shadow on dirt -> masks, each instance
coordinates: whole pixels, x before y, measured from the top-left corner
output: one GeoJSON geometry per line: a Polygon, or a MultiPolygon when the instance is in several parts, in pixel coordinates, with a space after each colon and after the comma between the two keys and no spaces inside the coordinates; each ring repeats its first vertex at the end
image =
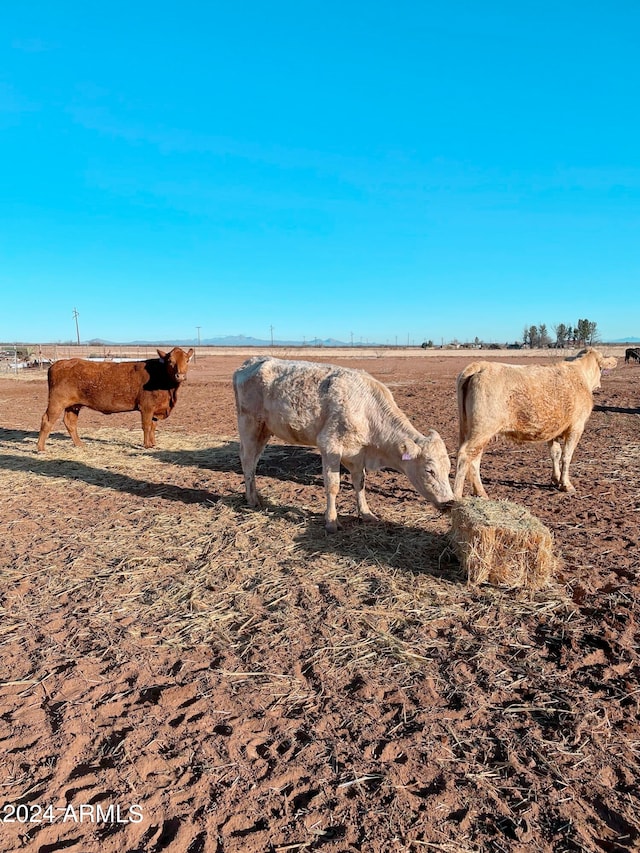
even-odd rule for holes
{"type": "Polygon", "coordinates": [[[595,405],[593,411],[602,412],[614,413],[629,414],[640,414],[640,408],[628,408],[615,406],[603,405],[595,405]]]}
{"type": "Polygon", "coordinates": [[[356,564],[373,562],[394,567],[405,573],[416,575],[427,574],[436,578],[458,584],[466,583],[466,577],[446,535],[429,531],[426,527],[429,523],[429,518],[425,518],[425,527],[380,520],[376,522],[364,522],[356,516],[342,513],[338,516],[341,528],[336,534],[328,534],[325,529],[324,513],[312,513],[294,505],[277,504],[263,499],[263,507],[259,509],[250,509],[242,498],[234,498],[223,497],[221,501],[231,507],[237,514],[266,513],[272,518],[295,524],[301,528],[300,532],[292,538],[298,549],[302,550],[310,557],[325,555],[338,555],[349,558],[356,564]]]}
{"type": "Polygon", "coordinates": [[[218,446],[206,448],[169,450],[156,448],[151,451],[157,460],[181,467],[192,467],[208,471],[242,474],[239,456],[239,446],[237,442],[230,441],[218,446]]]}
{"type": "MultiPolygon", "coordinates": [[[[322,465],[319,453],[314,449],[306,447],[273,445],[267,445],[258,461],[257,472],[258,478],[264,476],[305,485],[322,485],[322,465]]],[[[155,451],[156,458],[172,464],[197,467],[206,470],[242,474],[239,453],[239,442],[230,441],[222,445],[207,449],[170,451],[166,450],[155,451]]]]}
{"type": "Polygon", "coordinates": [[[335,554],[348,557],[356,563],[373,562],[390,566],[408,574],[419,575],[425,574],[454,583],[465,583],[466,579],[446,535],[431,533],[422,528],[390,522],[362,523],[357,518],[341,517],[343,529],[336,534],[329,535],[324,532],[324,518],[320,517],[317,522],[309,522],[308,531],[295,538],[299,546],[310,555],[335,554]]]}
{"type": "MultiPolygon", "coordinates": [[[[270,478],[289,483],[324,488],[321,456],[316,448],[285,445],[267,445],[259,459],[256,472],[257,484],[259,493],[261,480],[270,478]]],[[[208,449],[168,451],[153,451],[157,459],[176,465],[191,466],[211,471],[243,475],[239,457],[239,444],[235,440],[222,445],[208,449]]],[[[419,499],[415,490],[407,478],[402,474],[396,472],[400,482],[389,487],[375,481],[375,474],[367,479],[367,492],[385,497],[403,497],[419,499]]],[[[341,489],[352,489],[349,472],[341,466],[341,489]]]]}
{"type": "Polygon", "coordinates": [[[36,440],[39,434],[39,430],[30,431],[15,429],[0,428],[0,441],[4,441],[18,443],[30,440],[36,440]]]}
{"type": "Polygon", "coordinates": [[[219,501],[220,496],[207,490],[193,489],[176,486],[166,483],[158,483],[137,479],[127,475],[90,466],[80,461],[62,459],[48,459],[44,457],[27,458],[8,454],[0,454],[0,468],[9,471],[24,472],[54,479],[62,479],[79,480],[88,484],[147,498],[154,497],[190,504],[219,501]]]}

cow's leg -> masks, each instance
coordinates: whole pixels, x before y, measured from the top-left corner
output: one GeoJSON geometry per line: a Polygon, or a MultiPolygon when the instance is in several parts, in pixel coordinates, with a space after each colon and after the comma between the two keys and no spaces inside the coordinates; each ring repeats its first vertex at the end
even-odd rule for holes
{"type": "Polygon", "coordinates": [[[466,455],[466,444],[462,444],[459,449],[457,460],[455,481],[454,482],[454,495],[457,500],[461,500],[463,496],[464,488],[467,477],[468,463],[466,455]]]}
{"type": "Polygon", "coordinates": [[[366,475],[362,459],[353,458],[341,460],[351,474],[352,481],[356,495],[357,509],[359,517],[365,521],[378,521],[377,517],[370,511],[365,494],[365,485],[366,475]]]}
{"type": "Polygon", "coordinates": [[[470,473],[470,479],[472,487],[472,494],[484,498],[488,498],[487,493],[482,483],[480,476],[480,466],[483,448],[481,448],[474,457],[470,463],[469,467],[470,473]]]}
{"type": "Polygon", "coordinates": [[[37,448],[38,452],[44,451],[46,441],[55,423],[63,412],[63,406],[50,403],[42,417],[40,430],[37,443],[37,448]]]}
{"type": "Polygon", "coordinates": [[[573,454],[584,430],[584,424],[577,424],[565,435],[561,463],[561,470],[559,486],[560,490],[571,494],[575,494],[575,489],[569,479],[569,469],[573,454]]]}
{"type": "Polygon", "coordinates": [[[325,517],[325,526],[328,533],[335,533],[342,526],[338,523],[337,516],[336,500],[340,487],[340,472],[341,454],[336,452],[329,452],[321,450],[323,467],[323,475],[327,501],[325,517]]]}
{"type": "Polygon", "coordinates": [[[142,422],[143,434],[143,444],[145,448],[152,448],[154,445],[155,425],[153,419],[153,407],[147,409],[143,408],[140,409],[142,422]]]}
{"type": "Polygon", "coordinates": [[[272,434],[263,422],[259,421],[252,417],[239,415],[238,420],[240,439],[240,459],[244,477],[247,503],[253,507],[260,507],[260,500],[256,485],[256,467],[261,454],[264,448],[272,434]]]}
{"type": "Polygon", "coordinates": [[[548,442],[553,467],[552,478],[552,484],[559,487],[561,482],[561,469],[562,445],[558,439],[554,439],[548,442]]]}
{"type": "Polygon", "coordinates": [[[454,485],[454,495],[457,500],[462,499],[465,482],[468,478],[471,485],[472,494],[484,498],[488,497],[480,478],[480,463],[483,450],[485,445],[478,443],[472,444],[468,441],[464,441],[459,448],[456,470],[456,475],[454,485]]]}
{"type": "Polygon", "coordinates": [[[83,444],[79,437],[77,430],[77,425],[78,417],[81,406],[74,405],[66,408],[64,414],[63,421],[76,447],[81,447],[83,444]]]}

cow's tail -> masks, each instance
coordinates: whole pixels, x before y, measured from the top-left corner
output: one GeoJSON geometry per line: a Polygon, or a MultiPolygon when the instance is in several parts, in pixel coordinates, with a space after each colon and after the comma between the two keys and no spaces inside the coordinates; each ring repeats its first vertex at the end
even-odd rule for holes
{"type": "Polygon", "coordinates": [[[252,356],[243,362],[239,368],[233,373],[232,381],[234,389],[238,387],[249,372],[249,368],[264,361],[264,356],[252,356]]]}
{"type": "Polygon", "coordinates": [[[473,377],[478,370],[473,365],[469,365],[458,377],[457,384],[457,396],[459,429],[459,443],[461,446],[468,436],[469,423],[468,406],[469,388],[473,377]]]}
{"type": "Polygon", "coordinates": [[[47,381],[49,393],[51,393],[54,383],[54,369],[56,362],[53,362],[49,367],[47,371],[47,381]]]}

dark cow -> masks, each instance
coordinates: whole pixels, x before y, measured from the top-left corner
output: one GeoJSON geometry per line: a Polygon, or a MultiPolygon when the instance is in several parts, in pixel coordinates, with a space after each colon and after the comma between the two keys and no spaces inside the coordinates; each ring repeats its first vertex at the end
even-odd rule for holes
{"type": "Polygon", "coordinates": [[[159,358],[133,362],[94,362],[77,358],[56,361],[48,370],[49,397],[47,409],[43,416],[37,444],[38,451],[43,451],[48,436],[54,424],[63,412],[65,425],[75,445],[82,446],[77,431],[77,422],[80,409],[86,407],[107,414],[135,411],[141,412],[145,448],[155,446],[155,421],[168,417],[175,405],[179,386],[186,378],[188,365],[194,353],[193,348],[186,352],[176,347],[167,353],[157,349],[159,358]]]}
{"type": "Polygon", "coordinates": [[[629,363],[632,359],[633,360],[640,362],[640,348],[627,348],[625,351],[625,363],[629,363]]]}

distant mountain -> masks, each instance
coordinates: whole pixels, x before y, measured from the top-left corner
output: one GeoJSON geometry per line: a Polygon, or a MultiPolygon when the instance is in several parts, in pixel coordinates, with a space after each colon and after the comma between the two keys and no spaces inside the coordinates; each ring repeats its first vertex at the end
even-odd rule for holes
{"type": "Polygon", "coordinates": [[[630,337],[620,338],[608,342],[612,344],[637,343],[640,342],[640,337],[634,336],[628,336],[630,337]]]}
{"type": "MultiPolygon", "coordinates": [[[[124,345],[139,346],[177,346],[184,347],[207,346],[234,347],[252,347],[267,348],[272,345],[270,340],[257,339],[250,336],[238,335],[228,335],[198,340],[192,339],[154,340],[156,341],[138,340],[119,342],[110,341],[99,339],[94,339],[87,342],[90,346],[120,346],[124,345]]],[[[332,338],[322,339],[316,338],[304,341],[282,340],[273,340],[273,346],[282,347],[346,347],[346,343],[332,338]]],[[[368,343],[367,346],[376,346],[376,343],[368,343]]]]}

